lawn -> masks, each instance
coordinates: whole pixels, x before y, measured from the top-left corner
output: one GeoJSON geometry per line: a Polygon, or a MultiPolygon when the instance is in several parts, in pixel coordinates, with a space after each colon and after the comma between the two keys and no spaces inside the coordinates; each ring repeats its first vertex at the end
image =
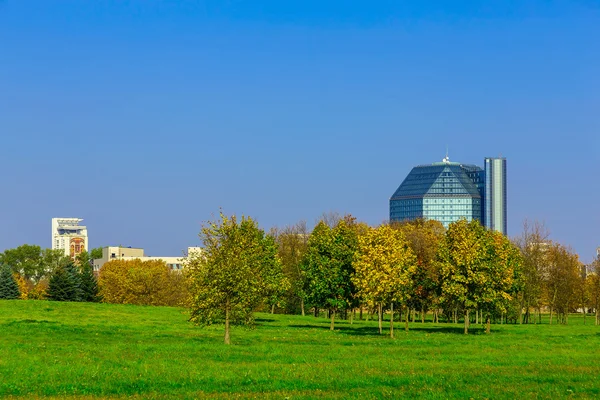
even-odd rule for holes
{"type": "Polygon", "coordinates": [[[231,346],[222,345],[222,327],[198,328],[187,322],[186,310],[174,308],[35,301],[0,301],[0,398],[143,398],[156,399],[179,398],[440,398],[511,398],[600,398],[600,327],[593,326],[591,317],[584,326],[581,317],[571,316],[569,326],[529,325],[492,325],[492,335],[485,335],[481,326],[474,327],[468,337],[462,334],[462,325],[424,323],[413,323],[408,334],[398,329],[396,339],[378,335],[376,321],[338,321],[335,332],[328,331],[329,321],[321,318],[280,315],[258,314],[256,329],[233,328],[231,346]]]}

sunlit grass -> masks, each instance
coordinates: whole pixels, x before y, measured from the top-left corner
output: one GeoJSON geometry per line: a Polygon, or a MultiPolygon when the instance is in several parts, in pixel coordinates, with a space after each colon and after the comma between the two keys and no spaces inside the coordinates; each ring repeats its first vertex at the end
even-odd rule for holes
{"type": "Polygon", "coordinates": [[[396,339],[379,336],[376,321],[337,321],[337,331],[329,332],[329,321],[322,318],[258,314],[256,329],[233,328],[231,346],[222,345],[222,327],[199,328],[188,323],[185,309],[35,301],[0,301],[0,397],[43,398],[156,398],[316,398],[320,397],[339,398],[600,398],[600,346],[600,327],[593,326],[591,317],[583,326],[581,317],[571,316],[569,326],[550,325],[492,325],[492,335],[485,335],[481,326],[472,327],[472,335],[462,335],[462,325],[422,323],[411,324],[411,331],[406,335],[397,323],[396,339]]]}

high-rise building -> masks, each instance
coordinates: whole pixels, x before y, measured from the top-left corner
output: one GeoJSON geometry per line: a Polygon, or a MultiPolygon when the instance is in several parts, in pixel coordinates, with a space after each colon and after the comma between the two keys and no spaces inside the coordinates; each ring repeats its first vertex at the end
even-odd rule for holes
{"type": "Polygon", "coordinates": [[[390,199],[390,222],[396,222],[420,218],[438,220],[446,227],[453,222],[463,218],[469,221],[476,219],[482,221],[482,194],[484,187],[484,172],[480,167],[473,165],[464,165],[450,161],[446,156],[442,162],[414,167],[390,199]]]}
{"type": "Polygon", "coordinates": [[[484,204],[484,215],[483,224],[489,229],[498,231],[506,235],[507,233],[507,201],[506,178],[506,158],[488,158],[484,159],[485,181],[484,204]]]}
{"type": "Polygon", "coordinates": [[[84,251],[88,251],[88,243],[87,226],[78,225],[84,220],[77,218],[52,218],[52,249],[59,249],[64,251],[65,255],[74,258],[84,251]]]}
{"type": "Polygon", "coordinates": [[[420,218],[438,220],[447,228],[449,224],[462,218],[470,221],[475,219],[488,228],[496,230],[506,234],[506,158],[485,158],[485,170],[477,166],[451,162],[447,156],[441,162],[414,167],[390,199],[390,222],[396,222],[420,218]]]}

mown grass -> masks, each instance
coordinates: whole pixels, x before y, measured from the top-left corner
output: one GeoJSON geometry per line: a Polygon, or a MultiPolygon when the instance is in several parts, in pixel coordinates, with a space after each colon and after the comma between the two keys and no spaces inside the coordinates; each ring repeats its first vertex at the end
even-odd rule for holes
{"type": "Polygon", "coordinates": [[[484,335],[482,327],[473,327],[471,336],[462,335],[462,325],[424,323],[413,323],[408,334],[398,329],[396,339],[380,336],[375,321],[339,321],[335,332],[328,331],[329,321],[322,318],[258,314],[256,329],[233,328],[231,346],[222,345],[222,327],[198,328],[187,322],[186,310],[171,308],[32,301],[0,301],[0,398],[144,398],[157,399],[180,398],[463,398],[600,398],[600,327],[593,326],[591,318],[585,326],[580,317],[570,317],[570,326],[546,325],[492,325],[492,335],[484,335]]]}

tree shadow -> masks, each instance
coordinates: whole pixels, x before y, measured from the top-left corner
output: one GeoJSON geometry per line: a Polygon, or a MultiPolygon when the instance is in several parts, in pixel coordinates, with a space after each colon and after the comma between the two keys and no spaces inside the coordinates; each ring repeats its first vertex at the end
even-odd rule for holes
{"type": "MultiPolygon", "coordinates": [[[[410,327],[410,331],[424,332],[433,333],[440,333],[457,334],[464,335],[464,326],[432,326],[430,327],[410,327]]],[[[482,329],[478,327],[474,328],[472,326],[469,330],[469,335],[471,334],[476,335],[484,333],[486,329],[482,329]]]]}
{"type": "Polygon", "coordinates": [[[275,319],[265,318],[255,318],[254,321],[257,322],[263,322],[268,323],[277,321],[275,319]]]}
{"type": "MultiPolygon", "coordinates": [[[[334,330],[343,334],[351,336],[381,336],[377,327],[371,327],[336,324],[334,330]]],[[[291,328],[312,329],[325,330],[330,330],[330,326],[307,324],[294,324],[292,325],[287,326],[291,328]]]]}
{"type": "MultiPolygon", "coordinates": [[[[355,326],[348,324],[335,324],[335,331],[351,336],[382,336],[389,335],[389,321],[385,321],[388,323],[383,325],[383,332],[381,335],[377,326],[355,326]]],[[[464,326],[425,326],[421,327],[410,326],[408,333],[413,332],[436,333],[454,334],[464,336],[464,326]]],[[[287,325],[291,328],[329,330],[330,326],[309,324],[295,324],[291,325],[287,325]]],[[[469,335],[485,335],[485,329],[478,327],[471,327],[469,330],[469,335]]],[[[405,332],[404,324],[402,323],[394,326],[394,330],[397,334],[405,332]]]]}

